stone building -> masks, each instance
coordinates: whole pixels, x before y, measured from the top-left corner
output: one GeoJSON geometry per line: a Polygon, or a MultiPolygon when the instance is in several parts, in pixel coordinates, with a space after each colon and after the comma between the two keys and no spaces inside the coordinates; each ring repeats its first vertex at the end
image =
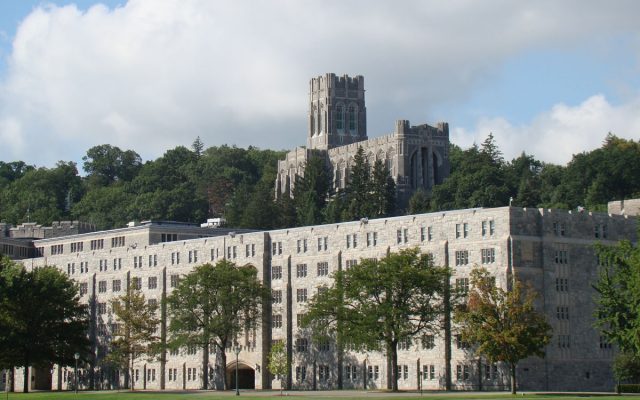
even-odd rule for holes
{"type": "Polygon", "coordinates": [[[362,147],[370,163],[381,160],[386,164],[396,184],[398,205],[404,208],[413,192],[420,188],[430,191],[434,185],[441,183],[449,174],[450,167],[448,150],[449,142],[448,124],[443,122],[434,127],[426,124],[411,126],[408,120],[397,120],[394,133],[370,139],[367,135],[364,77],[360,76],[350,77],[346,75],[341,77],[329,73],[310,80],[308,131],[306,147],[298,147],[287,154],[284,160],[279,161],[276,183],[276,194],[291,192],[295,183],[295,177],[303,175],[307,160],[314,154],[324,158],[327,167],[332,173],[334,190],[344,188],[348,181],[353,158],[359,147],[362,147]]]}
{"type": "MultiPolygon", "coordinates": [[[[123,384],[123,374],[101,365],[114,329],[119,328],[109,307],[109,300],[120,295],[128,283],[141,288],[149,301],[159,302],[177,284],[179,277],[201,263],[228,259],[239,264],[250,263],[258,268],[260,278],[273,292],[273,303],[264,305],[261,325],[237,338],[241,348],[238,364],[230,349],[227,355],[229,379],[237,366],[241,388],[279,388],[279,380],[273,380],[266,369],[268,352],[273,341],[284,340],[291,365],[289,380],[293,389],[384,388],[389,384],[389,369],[383,353],[347,351],[339,357],[334,342],[314,343],[310,333],[299,328],[299,320],[318,287],[332,285],[332,273],[358,263],[361,258],[378,258],[411,246],[432,254],[436,263],[452,268],[451,285],[467,287],[473,266],[485,266],[496,278],[497,284],[505,288],[512,277],[531,283],[540,294],[537,305],[552,325],[554,335],[545,359],[529,358],[518,365],[519,390],[611,390],[614,383],[610,368],[614,350],[593,327],[594,301],[593,283],[598,277],[598,262],[593,246],[596,242],[613,243],[621,239],[636,241],[637,219],[628,215],[510,207],[469,209],[259,232],[237,231],[161,222],[149,222],[120,229],[34,240],[37,257],[20,260],[28,268],[54,264],[78,282],[83,302],[92,303],[91,335],[93,339],[91,362],[82,367],[82,388],[92,380],[97,388],[114,388],[123,384]]],[[[450,364],[453,387],[458,389],[507,390],[510,381],[505,365],[490,365],[476,357],[454,330],[451,342],[445,344],[444,335],[426,336],[401,345],[398,354],[400,389],[443,389],[446,367],[444,346],[451,345],[452,355],[450,364]]],[[[138,360],[133,372],[137,388],[175,390],[200,388],[202,373],[210,374],[212,388],[221,383],[220,355],[212,354],[208,371],[202,371],[200,349],[183,349],[176,353],[166,353],[163,362],[138,360]]],[[[48,388],[69,388],[72,370],[55,367],[31,371],[32,383],[48,383],[48,388]]],[[[21,388],[21,374],[16,370],[16,389],[21,388]]],[[[167,321],[163,320],[158,329],[164,337],[167,321]]]]}

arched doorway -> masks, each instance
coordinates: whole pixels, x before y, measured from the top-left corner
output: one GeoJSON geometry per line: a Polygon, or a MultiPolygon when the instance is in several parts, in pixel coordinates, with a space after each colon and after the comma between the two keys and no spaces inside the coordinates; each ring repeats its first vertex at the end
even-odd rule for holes
{"type": "MultiPolygon", "coordinates": [[[[240,361],[237,365],[238,373],[238,385],[239,389],[255,389],[255,370],[246,364],[240,361]]],[[[234,361],[227,366],[227,382],[230,382],[229,387],[231,389],[236,389],[236,362],[234,361]]]]}

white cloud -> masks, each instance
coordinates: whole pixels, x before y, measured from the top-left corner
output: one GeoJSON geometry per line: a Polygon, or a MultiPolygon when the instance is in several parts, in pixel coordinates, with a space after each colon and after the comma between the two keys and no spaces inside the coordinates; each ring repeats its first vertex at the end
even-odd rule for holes
{"type": "Polygon", "coordinates": [[[510,160],[516,157],[523,151],[541,160],[558,164],[567,164],[573,154],[591,150],[601,146],[606,136],[610,132],[620,137],[637,140],[640,135],[640,97],[616,107],[609,103],[603,95],[595,95],[574,106],[558,104],[551,109],[536,116],[528,125],[513,125],[505,117],[486,118],[479,120],[474,128],[470,130],[461,128],[455,129],[451,136],[452,141],[464,147],[468,147],[474,143],[481,144],[491,131],[506,158],[510,160]]]}
{"type": "MultiPolygon", "coordinates": [[[[298,1],[131,0],[123,6],[113,9],[98,5],[83,12],[73,6],[36,8],[21,24],[14,39],[7,72],[0,80],[0,121],[14,121],[19,131],[0,124],[0,136],[14,145],[0,146],[0,160],[20,159],[40,165],[51,165],[59,159],[78,160],[93,145],[107,143],[136,150],[145,158],[155,158],[172,146],[190,143],[198,134],[207,145],[232,144],[285,149],[304,142],[306,125],[308,78],[326,72],[361,74],[366,77],[369,135],[374,136],[391,131],[394,119],[407,118],[418,124],[425,121],[426,112],[442,102],[456,103],[465,99],[478,84],[497,73],[505,59],[539,46],[571,46],[597,37],[638,30],[636,17],[640,12],[640,3],[632,0],[608,3],[576,1],[545,1],[533,3],[464,0],[451,2],[429,1],[327,1],[320,8],[298,1]]],[[[580,127],[580,115],[562,116],[563,120],[580,127]]],[[[606,126],[603,134],[616,127],[606,126]]]]}

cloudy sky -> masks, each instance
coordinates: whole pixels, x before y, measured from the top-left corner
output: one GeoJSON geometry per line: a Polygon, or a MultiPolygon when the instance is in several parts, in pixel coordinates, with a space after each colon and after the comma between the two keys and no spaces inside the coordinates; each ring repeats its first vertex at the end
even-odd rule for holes
{"type": "Polygon", "coordinates": [[[308,79],[326,72],[365,76],[369,137],[391,133],[396,119],[408,119],[413,124],[449,121],[452,142],[464,147],[480,142],[492,131],[508,160],[524,151],[546,161],[564,164],[576,153],[598,147],[608,132],[637,140],[640,136],[640,1],[511,1],[507,0],[399,1],[280,1],[140,0],[74,1],[4,0],[0,2],[0,161],[22,160],[40,166],[52,166],[59,160],[80,162],[87,149],[102,142],[137,151],[145,160],[156,158],[175,145],[189,145],[199,135],[207,146],[228,144],[285,150],[305,143],[308,79]]]}

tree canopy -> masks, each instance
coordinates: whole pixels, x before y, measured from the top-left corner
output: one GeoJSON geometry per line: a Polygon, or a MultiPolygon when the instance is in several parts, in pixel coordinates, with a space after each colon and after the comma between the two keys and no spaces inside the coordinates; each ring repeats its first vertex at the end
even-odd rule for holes
{"type": "Polygon", "coordinates": [[[335,273],[334,286],[318,292],[311,301],[304,322],[318,335],[330,336],[334,334],[338,336],[338,343],[349,343],[358,348],[373,350],[385,350],[389,356],[392,364],[392,389],[397,391],[397,349],[399,341],[410,340],[417,335],[432,330],[436,331],[443,313],[442,297],[448,274],[447,268],[435,266],[432,262],[429,254],[420,254],[418,248],[402,250],[398,253],[392,253],[381,259],[363,259],[356,265],[335,273]]]}
{"type": "MultiPolygon", "coordinates": [[[[203,372],[208,370],[210,348],[212,345],[221,358],[223,388],[228,389],[228,382],[226,382],[226,349],[232,345],[241,332],[251,332],[260,323],[258,319],[263,302],[268,300],[270,293],[258,279],[256,268],[251,265],[238,266],[226,260],[222,260],[214,265],[204,264],[196,267],[193,271],[182,278],[177,286],[167,298],[169,321],[170,345],[174,347],[187,346],[197,346],[203,350],[203,372]]],[[[208,374],[203,373],[203,388],[208,388],[208,374]]]]}
{"type": "Polygon", "coordinates": [[[457,309],[454,319],[459,325],[461,334],[465,341],[476,346],[476,352],[491,362],[506,362],[510,368],[512,394],[515,394],[517,385],[516,376],[516,367],[519,361],[532,355],[544,357],[544,348],[549,342],[551,338],[551,327],[546,321],[544,314],[536,311],[534,302],[538,294],[529,286],[525,286],[516,279],[511,290],[507,290],[497,286],[494,278],[485,268],[475,268],[471,274],[471,287],[466,305],[457,309]]]}
{"type": "MultiPolygon", "coordinates": [[[[40,268],[29,271],[13,263],[7,258],[1,257],[0,262],[0,350],[0,368],[50,364],[73,365],[73,354],[78,352],[85,361],[89,357],[88,326],[88,317],[86,307],[80,304],[77,285],[57,268],[52,266],[40,268]]],[[[24,368],[24,392],[29,392],[28,368],[24,368]]]]}

